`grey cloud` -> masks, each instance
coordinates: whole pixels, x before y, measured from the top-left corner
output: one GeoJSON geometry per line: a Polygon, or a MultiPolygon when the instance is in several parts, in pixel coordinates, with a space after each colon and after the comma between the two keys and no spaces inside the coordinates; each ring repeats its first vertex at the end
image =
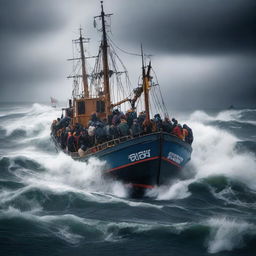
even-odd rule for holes
{"type": "Polygon", "coordinates": [[[40,33],[51,30],[58,29],[64,26],[65,22],[66,22],[64,13],[65,1],[56,0],[52,1],[48,0],[43,1],[25,0],[0,0],[0,33],[4,35],[12,34],[16,34],[18,36],[26,36],[29,34],[40,33]]]}
{"type": "Polygon", "coordinates": [[[9,63],[3,66],[0,71],[1,83],[13,84],[20,83],[20,84],[27,83],[35,82],[44,80],[45,81],[50,81],[59,77],[59,75],[61,72],[59,67],[63,64],[58,62],[54,59],[51,60],[50,58],[41,62],[37,61],[35,62],[31,60],[24,60],[20,62],[15,62],[9,63]]]}
{"type": "MultiPolygon", "coordinates": [[[[55,35],[48,33],[60,31],[67,25],[68,21],[67,17],[68,11],[67,5],[69,1],[53,0],[36,1],[32,0],[0,0],[0,53],[1,57],[0,68],[0,76],[1,80],[0,89],[0,100],[6,100],[6,97],[12,98],[14,96],[19,99],[17,91],[22,92],[36,86],[38,82],[46,82],[53,81],[60,77],[60,73],[63,66],[59,62],[65,60],[65,56],[61,59],[57,59],[57,57],[46,52],[42,54],[37,46],[37,51],[33,50],[34,45],[40,43],[44,46],[48,46],[50,42],[49,37],[55,35]]],[[[42,47],[45,51],[48,47],[42,47]]]]}
{"type": "Polygon", "coordinates": [[[120,19],[118,36],[124,41],[134,44],[135,41],[143,42],[146,46],[152,50],[177,53],[190,53],[215,54],[229,52],[255,52],[256,48],[256,2],[253,0],[218,0],[214,1],[200,0],[186,1],[188,0],[167,0],[157,1],[151,0],[145,1],[140,0],[136,1],[130,1],[120,4],[120,11],[118,19],[120,19]]]}
{"type": "Polygon", "coordinates": [[[192,73],[187,69],[191,64],[187,66],[184,65],[184,71],[180,73],[174,67],[169,67],[174,69],[170,73],[167,80],[163,73],[167,74],[166,70],[163,72],[161,85],[165,95],[169,95],[169,104],[171,107],[184,108],[202,108],[206,107],[211,108],[217,108],[215,107],[226,108],[232,104],[238,107],[256,107],[256,88],[255,84],[256,64],[254,59],[242,56],[227,56],[223,58],[216,58],[216,63],[206,63],[209,61],[203,61],[198,65],[196,57],[193,61],[197,67],[192,73]],[[200,65],[206,66],[206,72],[200,72],[200,65]]]}

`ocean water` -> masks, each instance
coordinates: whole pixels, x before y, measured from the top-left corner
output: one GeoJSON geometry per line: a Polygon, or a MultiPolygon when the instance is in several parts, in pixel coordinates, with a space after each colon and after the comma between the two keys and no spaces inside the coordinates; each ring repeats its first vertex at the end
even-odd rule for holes
{"type": "Polygon", "coordinates": [[[75,161],[62,153],[57,153],[49,135],[50,122],[60,115],[60,110],[41,104],[0,104],[0,256],[19,255],[114,255],[181,255],[252,256],[256,255],[256,109],[209,111],[200,110],[177,114],[175,117],[193,128],[195,139],[193,146],[192,159],[183,171],[186,179],[170,182],[170,186],[160,187],[152,191],[143,199],[132,199],[127,196],[126,188],[118,182],[104,180],[101,175],[102,162],[97,159],[91,159],[87,164],[75,161]]]}

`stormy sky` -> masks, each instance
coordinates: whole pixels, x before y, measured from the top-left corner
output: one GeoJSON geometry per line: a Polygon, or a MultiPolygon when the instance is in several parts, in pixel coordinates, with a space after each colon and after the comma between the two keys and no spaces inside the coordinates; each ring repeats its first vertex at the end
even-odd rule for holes
{"type": "MultiPolygon", "coordinates": [[[[104,4],[106,13],[114,13],[111,19],[111,36],[118,46],[130,52],[139,52],[141,42],[147,53],[152,55],[152,64],[156,73],[169,108],[226,108],[232,104],[238,107],[256,107],[256,0],[105,0],[104,4]]],[[[96,45],[101,37],[93,27],[93,16],[99,15],[100,9],[100,0],[0,0],[0,54],[1,58],[0,69],[0,101],[49,101],[50,96],[54,96],[60,100],[66,100],[71,94],[72,82],[66,79],[71,70],[72,65],[65,60],[72,57],[72,51],[71,40],[77,38],[80,24],[93,44],[90,49],[92,55],[96,53],[96,45]]],[[[130,80],[136,85],[140,71],[140,58],[123,54],[121,57],[130,72],[130,80]]]]}

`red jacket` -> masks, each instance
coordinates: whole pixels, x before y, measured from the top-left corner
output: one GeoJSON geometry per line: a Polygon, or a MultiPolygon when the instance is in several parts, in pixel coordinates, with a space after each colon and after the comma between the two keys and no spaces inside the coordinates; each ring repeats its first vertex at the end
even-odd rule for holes
{"type": "Polygon", "coordinates": [[[181,139],[183,139],[183,132],[181,128],[177,125],[173,128],[172,133],[181,139]]]}

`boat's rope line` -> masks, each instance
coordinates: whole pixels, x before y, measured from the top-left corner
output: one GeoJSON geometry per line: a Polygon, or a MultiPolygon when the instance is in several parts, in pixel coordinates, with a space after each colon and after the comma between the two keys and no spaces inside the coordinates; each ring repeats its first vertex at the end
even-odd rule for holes
{"type": "MultiPolygon", "coordinates": [[[[118,87],[116,89],[117,96],[116,103],[121,97],[121,95],[118,95],[120,89],[122,91],[123,97],[127,97],[129,93],[128,94],[127,90],[131,91],[131,84],[129,79],[130,78],[126,79],[126,86],[128,87],[125,91],[125,89],[122,82],[121,77],[118,75],[115,76],[118,87]]],[[[121,64],[123,69],[124,69],[125,77],[127,77],[127,73],[128,73],[126,68],[123,63],[119,57],[116,53],[112,45],[111,46],[111,51],[109,52],[112,63],[113,66],[116,73],[117,73],[118,69],[118,66],[116,61],[115,58],[116,57],[121,64]]],[[[115,93],[115,90],[114,91],[115,93]]]]}
{"type": "Polygon", "coordinates": [[[134,56],[138,56],[141,57],[141,54],[135,53],[130,52],[122,49],[115,43],[114,42],[111,38],[112,37],[107,36],[109,41],[111,41],[112,44],[118,49],[124,53],[130,55],[134,56]]]}
{"type": "Polygon", "coordinates": [[[154,77],[155,77],[158,88],[160,100],[158,97],[158,95],[156,95],[158,102],[159,105],[165,115],[169,118],[168,111],[164,101],[163,98],[160,85],[159,86],[158,78],[154,69],[152,67],[153,74],[154,72],[154,77]]]}

